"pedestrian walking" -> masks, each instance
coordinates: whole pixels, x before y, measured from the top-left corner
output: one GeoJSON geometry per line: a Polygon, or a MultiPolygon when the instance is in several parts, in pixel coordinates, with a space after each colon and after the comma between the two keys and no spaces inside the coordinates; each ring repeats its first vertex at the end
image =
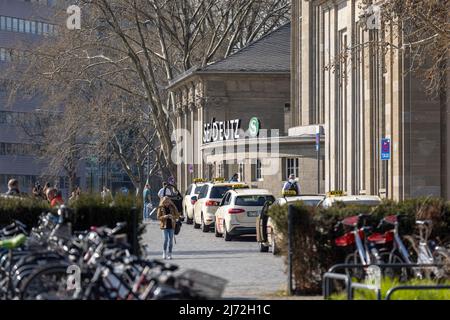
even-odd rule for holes
{"type": "Polygon", "coordinates": [[[69,199],[69,204],[72,204],[78,200],[79,200],[79,199],[81,195],[81,189],[82,188],[78,187],[77,188],[73,190],[69,199]]]}
{"type": "Polygon", "coordinates": [[[173,243],[174,237],[174,232],[176,225],[177,220],[179,219],[180,215],[177,209],[173,203],[168,197],[163,197],[158,208],[157,215],[158,219],[160,222],[160,227],[163,232],[164,239],[163,252],[163,259],[167,259],[171,260],[172,258],[173,243]]]}
{"type": "Polygon", "coordinates": [[[47,196],[49,189],[51,189],[51,186],[49,182],[48,182],[46,183],[45,184],[43,190],[43,194],[45,198],[45,200],[46,200],[50,201],[47,196]]]}
{"type": "Polygon", "coordinates": [[[46,197],[43,191],[43,189],[39,182],[36,182],[34,188],[33,186],[32,194],[35,199],[40,200],[46,200],[46,197]]]}
{"type": "Polygon", "coordinates": [[[149,215],[151,211],[151,194],[150,185],[148,184],[146,184],[144,189],[143,192],[143,217],[144,221],[149,219],[149,215]]]}
{"type": "Polygon", "coordinates": [[[161,200],[162,199],[167,196],[173,196],[173,192],[170,186],[165,182],[163,182],[163,186],[158,192],[158,196],[161,200]]]}
{"type": "Polygon", "coordinates": [[[285,194],[287,192],[293,192],[297,193],[294,195],[300,195],[300,187],[296,179],[296,176],[293,174],[291,174],[288,179],[288,181],[284,184],[283,189],[283,194],[285,194]]]}
{"type": "Polygon", "coordinates": [[[105,185],[102,190],[101,195],[103,202],[109,202],[113,201],[113,197],[111,191],[105,185]]]}
{"type": "Polygon", "coordinates": [[[47,191],[47,198],[50,203],[50,206],[53,208],[57,207],[64,204],[64,200],[63,200],[61,191],[59,191],[55,188],[49,188],[47,191]]]}
{"type": "Polygon", "coordinates": [[[20,196],[21,194],[19,188],[19,184],[18,180],[14,179],[10,179],[8,183],[8,190],[6,193],[6,195],[11,196],[20,196]]]}
{"type": "Polygon", "coordinates": [[[231,178],[229,181],[230,182],[239,182],[239,174],[237,173],[235,173],[231,178]]]}

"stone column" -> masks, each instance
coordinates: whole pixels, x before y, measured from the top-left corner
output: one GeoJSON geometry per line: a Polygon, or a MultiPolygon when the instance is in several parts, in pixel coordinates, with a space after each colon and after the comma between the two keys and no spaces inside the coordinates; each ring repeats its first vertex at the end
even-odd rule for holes
{"type": "Polygon", "coordinates": [[[187,105],[184,105],[183,107],[184,123],[184,127],[186,131],[185,131],[188,136],[183,137],[184,145],[184,152],[183,156],[184,162],[183,166],[184,170],[183,191],[186,190],[189,185],[189,184],[191,173],[189,172],[190,156],[192,150],[192,146],[190,144],[191,141],[190,136],[191,131],[190,128],[190,113],[189,109],[187,105]]]}
{"type": "MultiPolygon", "coordinates": [[[[183,113],[181,107],[182,106],[177,106],[176,111],[176,119],[177,129],[180,133],[183,127],[183,113]]],[[[177,185],[180,189],[183,183],[183,165],[184,164],[180,163],[178,164],[177,165],[177,185]]],[[[177,141],[177,147],[184,147],[183,143],[179,141],[177,141]]],[[[178,149],[177,153],[180,157],[180,153],[178,149]]],[[[179,161],[183,159],[177,159],[179,161]]]]}
{"type": "Polygon", "coordinates": [[[313,19],[313,4],[308,1],[301,1],[301,11],[302,15],[301,26],[301,58],[300,60],[302,68],[301,92],[300,96],[301,100],[301,125],[310,125],[311,123],[311,102],[313,101],[312,96],[314,92],[313,74],[312,73],[313,67],[312,58],[314,50],[312,46],[314,27],[312,23],[313,19]]]}

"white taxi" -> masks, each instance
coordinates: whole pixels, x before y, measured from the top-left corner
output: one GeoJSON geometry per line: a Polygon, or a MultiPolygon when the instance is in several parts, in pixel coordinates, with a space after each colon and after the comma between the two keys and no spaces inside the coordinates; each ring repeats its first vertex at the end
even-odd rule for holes
{"type": "MultiPolygon", "coordinates": [[[[276,230],[275,225],[270,217],[267,216],[267,212],[262,212],[261,216],[257,220],[256,224],[257,232],[257,240],[259,244],[260,252],[268,252],[270,247],[272,249],[272,253],[276,256],[279,252],[279,245],[282,241],[281,234],[276,230]]],[[[324,200],[325,195],[299,195],[286,193],[282,198],[277,199],[273,205],[281,206],[298,202],[302,202],[306,206],[312,207],[316,207],[320,202],[324,200]]]]}
{"type": "Polygon", "coordinates": [[[341,191],[335,191],[333,192],[329,192],[324,200],[318,205],[319,207],[328,208],[338,203],[342,203],[344,205],[358,205],[377,206],[383,202],[380,197],[372,195],[347,195],[341,191]]]}
{"type": "Polygon", "coordinates": [[[227,192],[224,197],[216,213],[215,220],[215,233],[216,237],[224,237],[225,241],[231,241],[235,235],[236,236],[250,234],[256,234],[256,221],[260,214],[266,202],[274,202],[275,200],[274,196],[267,190],[263,189],[235,189],[227,192]]]}
{"type": "Polygon", "coordinates": [[[190,185],[186,191],[184,196],[182,205],[183,207],[183,211],[186,218],[186,223],[189,224],[193,224],[194,216],[194,206],[197,201],[198,197],[199,194],[202,187],[205,183],[205,180],[201,179],[194,179],[193,184],[190,185]]]}
{"type": "Polygon", "coordinates": [[[248,188],[247,184],[241,183],[231,183],[223,182],[223,180],[218,179],[217,182],[209,183],[205,183],[200,190],[197,200],[194,206],[194,229],[200,229],[205,233],[209,232],[211,227],[214,226],[215,220],[215,215],[221,201],[226,192],[232,189],[237,187],[242,188],[248,188]]]}

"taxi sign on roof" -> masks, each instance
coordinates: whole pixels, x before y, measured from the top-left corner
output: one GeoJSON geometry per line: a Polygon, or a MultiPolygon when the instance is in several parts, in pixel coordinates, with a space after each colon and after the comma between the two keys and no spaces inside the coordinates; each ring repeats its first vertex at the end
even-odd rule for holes
{"type": "Polygon", "coordinates": [[[193,182],[196,183],[201,183],[205,182],[205,179],[199,178],[193,179],[193,182]]]}
{"type": "Polygon", "coordinates": [[[232,187],[234,189],[249,189],[249,186],[245,184],[233,184],[232,187]]]}
{"type": "Polygon", "coordinates": [[[213,181],[213,182],[220,183],[224,182],[225,180],[225,178],[219,177],[218,178],[214,178],[213,181]]]}
{"type": "Polygon", "coordinates": [[[340,190],[336,190],[338,191],[331,191],[327,193],[327,196],[331,197],[332,196],[344,196],[346,195],[344,191],[340,190]]]}
{"type": "Polygon", "coordinates": [[[283,190],[282,195],[285,196],[297,196],[297,192],[294,190],[283,190]]]}

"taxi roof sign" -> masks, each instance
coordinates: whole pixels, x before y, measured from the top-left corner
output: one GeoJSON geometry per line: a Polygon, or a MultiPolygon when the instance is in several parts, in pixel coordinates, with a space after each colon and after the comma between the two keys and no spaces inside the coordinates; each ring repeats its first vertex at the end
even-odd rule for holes
{"type": "Polygon", "coordinates": [[[297,193],[297,191],[293,190],[283,190],[282,195],[285,196],[295,196],[299,195],[297,193]]]}
{"type": "Polygon", "coordinates": [[[213,182],[218,183],[224,182],[225,180],[225,178],[219,177],[218,178],[214,178],[213,181],[213,182]]]}
{"type": "Polygon", "coordinates": [[[234,189],[249,189],[250,187],[246,184],[241,183],[239,184],[233,184],[232,187],[234,189]]]}
{"type": "Polygon", "coordinates": [[[206,180],[202,178],[195,178],[197,179],[193,179],[193,183],[202,183],[206,182],[206,180]]]}
{"type": "Polygon", "coordinates": [[[346,194],[345,192],[341,190],[336,190],[338,191],[331,191],[327,193],[327,196],[331,197],[334,196],[345,196],[346,194]]]}

